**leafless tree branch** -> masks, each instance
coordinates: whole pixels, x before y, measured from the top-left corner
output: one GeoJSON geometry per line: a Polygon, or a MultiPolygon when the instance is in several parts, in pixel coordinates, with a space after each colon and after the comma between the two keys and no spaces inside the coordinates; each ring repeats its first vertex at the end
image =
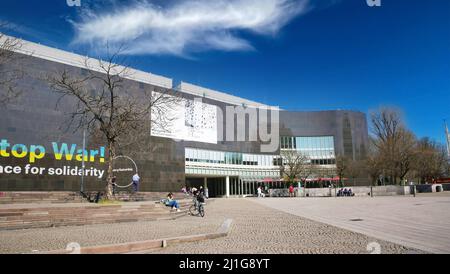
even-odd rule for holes
{"type": "MultiPolygon", "coordinates": [[[[22,40],[8,36],[1,32],[0,33],[0,105],[6,105],[19,97],[21,93],[17,87],[17,81],[23,78],[24,74],[17,62],[19,58],[15,50],[22,48],[22,40]]],[[[0,22],[0,31],[5,28],[8,27],[8,23],[4,22],[0,22]]]]}
{"type": "Polygon", "coordinates": [[[128,79],[132,76],[129,67],[117,64],[121,52],[115,52],[104,61],[87,58],[84,61],[85,76],[81,77],[76,73],[72,74],[66,70],[48,76],[47,80],[54,91],[61,95],[60,100],[67,97],[76,100],[75,108],[69,111],[70,121],[69,126],[74,126],[75,131],[83,128],[91,132],[99,132],[102,139],[106,141],[109,154],[108,165],[108,172],[107,195],[111,198],[111,184],[113,160],[119,150],[149,138],[151,128],[155,125],[159,128],[168,128],[174,118],[167,114],[169,109],[179,106],[180,99],[175,92],[167,89],[154,90],[147,89],[136,91],[128,88],[128,79]],[[95,62],[97,66],[94,70],[95,62]]]}

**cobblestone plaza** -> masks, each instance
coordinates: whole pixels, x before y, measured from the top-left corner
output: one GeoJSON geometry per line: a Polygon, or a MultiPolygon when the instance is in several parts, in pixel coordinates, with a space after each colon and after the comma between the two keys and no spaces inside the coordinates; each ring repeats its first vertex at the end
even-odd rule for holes
{"type": "Polygon", "coordinates": [[[174,220],[147,221],[128,223],[110,224],[4,231],[0,232],[0,253],[29,253],[63,249],[71,242],[79,243],[83,247],[110,244],[115,244],[213,232],[227,219],[233,220],[229,236],[217,239],[170,245],[164,249],[151,250],[141,253],[154,253],[177,254],[183,253],[216,254],[241,254],[293,254],[348,253],[365,254],[374,252],[385,253],[437,253],[448,252],[450,232],[448,228],[449,214],[440,206],[450,202],[449,193],[428,195],[424,194],[414,197],[387,197],[365,198],[278,198],[216,199],[207,203],[205,218],[187,216],[174,220]],[[344,210],[342,205],[352,208],[358,207],[358,211],[344,210]],[[389,209],[392,214],[385,216],[384,211],[389,209]]]}

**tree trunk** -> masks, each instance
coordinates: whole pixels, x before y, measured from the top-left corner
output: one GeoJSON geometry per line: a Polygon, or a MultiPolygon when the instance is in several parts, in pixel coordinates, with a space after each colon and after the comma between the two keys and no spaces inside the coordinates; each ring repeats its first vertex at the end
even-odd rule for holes
{"type": "Polygon", "coordinates": [[[115,145],[113,141],[108,141],[108,150],[109,156],[108,163],[108,167],[107,182],[105,190],[106,196],[108,200],[114,199],[113,198],[112,188],[113,168],[113,164],[115,156],[115,145]]]}

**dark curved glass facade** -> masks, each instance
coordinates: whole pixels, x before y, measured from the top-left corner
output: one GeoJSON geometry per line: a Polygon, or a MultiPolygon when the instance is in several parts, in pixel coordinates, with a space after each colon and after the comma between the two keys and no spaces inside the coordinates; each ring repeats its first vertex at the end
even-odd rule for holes
{"type": "MultiPolygon", "coordinates": [[[[368,143],[368,133],[365,113],[337,110],[304,112],[280,111],[279,124],[280,148],[272,153],[261,153],[261,141],[219,141],[215,144],[190,141],[178,141],[166,138],[149,136],[147,147],[127,150],[122,152],[133,159],[138,167],[141,178],[141,191],[177,191],[187,182],[187,178],[198,180],[203,177],[211,176],[213,181],[222,176],[255,176],[253,166],[261,178],[276,176],[277,157],[283,149],[294,148],[311,155],[317,165],[334,165],[335,155],[345,155],[357,160],[363,159],[367,153],[368,143]],[[210,151],[205,157],[186,155],[187,149],[210,151]],[[188,167],[189,162],[209,165],[188,167]],[[231,170],[221,174],[220,168],[231,170]]],[[[68,98],[64,98],[56,109],[56,103],[61,97],[52,90],[42,76],[47,72],[67,70],[74,75],[85,75],[84,69],[56,62],[30,56],[21,59],[21,64],[25,71],[25,76],[17,84],[22,93],[18,100],[0,108],[0,139],[10,142],[9,150],[14,144],[50,146],[52,142],[82,146],[82,132],[67,130],[67,111],[75,106],[76,102],[68,98]]],[[[4,172],[0,174],[0,191],[76,191],[80,189],[80,178],[76,176],[52,176],[46,173],[39,174],[8,174],[4,172]]],[[[81,166],[81,162],[65,161],[58,161],[51,157],[45,157],[31,164],[29,157],[5,157],[12,151],[6,150],[0,159],[0,166],[19,166],[23,169],[28,165],[32,167],[57,168],[81,166]]],[[[84,177],[84,182],[86,190],[103,190],[105,183],[105,178],[84,177]]],[[[155,89],[152,85],[126,79],[127,91],[138,93],[143,89],[155,89]]],[[[212,99],[203,99],[206,103],[214,105],[224,110],[229,103],[212,99]]],[[[102,144],[92,138],[88,138],[87,147],[97,147],[102,144]]],[[[105,163],[93,162],[88,167],[101,169],[105,167],[105,163]]],[[[186,99],[194,96],[185,94],[186,99]]]]}

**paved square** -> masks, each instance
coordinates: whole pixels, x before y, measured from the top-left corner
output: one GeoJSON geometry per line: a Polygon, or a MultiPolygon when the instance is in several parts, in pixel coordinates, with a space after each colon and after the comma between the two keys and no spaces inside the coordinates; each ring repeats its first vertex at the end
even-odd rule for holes
{"type": "Polygon", "coordinates": [[[450,193],[437,193],[435,194],[420,194],[416,197],[409,196],[371,197],[306,198],[269,198],[253,199],[251,200],[278,210],[363,234],[372,237],[433,253],[450,253],[450,193]]]}
{"type": "MultiPolygon", "coordinates": [[[[395,219],[395,211],[384,205],[383,201],[413,201],[417,203],[422,200],[402,197],[393,198],[353,199],[324,198],[320,199],[298,198],[277,198],[217,199],[206,204],[206,217],[185,216],[175,220],[166,220],[75,226],[0,231],[0,253],[29,253],[35,250],[44,251],[64,249],[68,243],[77,242],[83,247],[141,241],[214,232],[227,219],[233,219],[230,234],[226,237],[196,242],[170,245],[165,249],[144,251],[141,253],[198,253],[202,254],[219,253],[293,254],[350,253],[366,254],[370,252],[368,248],[374,241],[379,245],[381,253],[422,253],[417,249],[383,239],[387,237],[368,236],[364,231],[357,233],[328,224],[331,217],[320,218],[320,222],[308,219],[315,219],[314,214],[307,218],[296,215],[313,211],[307,208],[334,210],[336,216],[338,211],[352,213],[343,218],[359,218],[364,219],[360,224],[367,222],[363,207],[378,206],[383,213],[383,208],[388,210],[386,216],[395,219]],[[361,204],[360,210],[353,210],[357,204],[361,204]],[[292,211],[295,215],[285,212],[292,211]]],[[[392,231],[403,229],[403,227],[388,227],[392,231]]],[[[429,198],[434,202],[444,198],[429,198]]],[[[444,211],[448,204],[440,204],[444,211]]],[[[317,216],[322,216],[320,210],[317,216]]],[[[447,217],[443,222],[449,222],[447,217]]],[[[399,222],[404,225],[404,221],[399,222]]]]}
{"type": "MultiPolygon", "coordinates": [[[[198,218],[197,222],[206,224],[214,220],[222,222],[226,219],[233,219],[231,231],[227,237],[204,241],[173,245],[161,250],[152,251],[148,253],[163,253],[168,254],[177,253],[222,254],[220,253],[233,254],[237,253],[252,254],[319,254],[340,253],[365,254],[370,253],[367,248],[374,242],[379,244],[381,253],[421,253],[419,250],[388,242],[340,228],[283,212],[254,202],[258,198],[240,199],[229,198],[231,199],[218,199],[206,207],[206,218],[198,218]]],[[[267,201],[273,201],[279,204],[289,199],[277,199],[267,198],[267,201]]]]}

